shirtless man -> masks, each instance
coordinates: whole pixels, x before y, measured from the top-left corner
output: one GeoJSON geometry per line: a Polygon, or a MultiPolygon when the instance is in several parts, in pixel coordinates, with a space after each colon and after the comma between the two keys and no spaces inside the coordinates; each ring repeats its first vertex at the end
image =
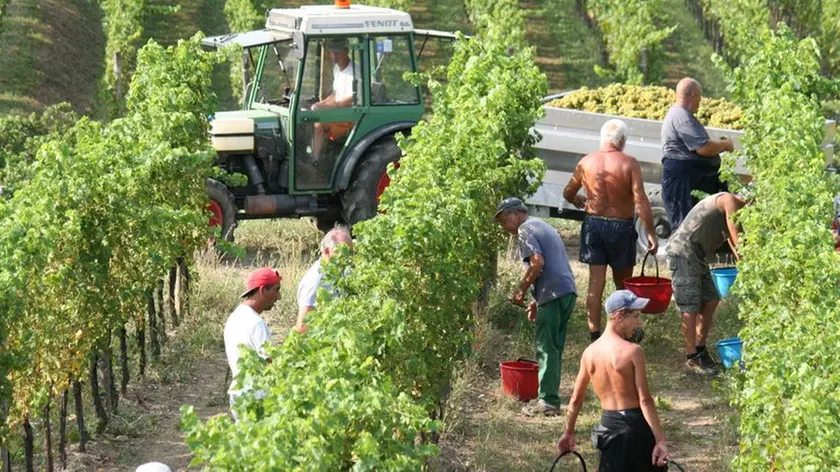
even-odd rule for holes
{"type": "Polygon", "coordinates": [[[575,425],[583,403],[588,384],[590,380],[600,401],[603,412],[600,424],[594,428],[592,435],[593,443],[600,452],[599,472],[635,471],[667,471],[666,463],[669,457],[663,432],[646,377],[645,356],[641,347],[628,341],[641,326],[640,311],[649,301],[626,290],[619,290],[610,295],[605,304],[608,320],[604,335],[585,350],[580,363],[580,368],[568,408],[568,418],[564,433],[558,443],[560,453],[575,449],[575,425]]]}
{"type": "Polygon", "coordinates": [[[591,342],[599,338],[601,326],[601,302],[606,279],[606,266],[611,266],[616,289],[622,289],[624,280],[631,276],[636,260],[636,243],[637,235],[634,225],[634,210],[640,215],[647,234],[648,251],[655,253],[658,245],[654,232],[652,214],[649,201],[645,192],[639,163],[631,156],[623,152],[626,141],[626,124],[620,120],[610,120],[604,124],[601,130],[600,150],[585,156],[577,165],[573,175],[564,191],[565,199],[579,208],[585,208],[587,215],[581,228],[580,251],[579,261],[589,265],[589,283],[586,303],[591,342]],[[585,189],[586,197],[577,194],[581,187],[585,189]]]}

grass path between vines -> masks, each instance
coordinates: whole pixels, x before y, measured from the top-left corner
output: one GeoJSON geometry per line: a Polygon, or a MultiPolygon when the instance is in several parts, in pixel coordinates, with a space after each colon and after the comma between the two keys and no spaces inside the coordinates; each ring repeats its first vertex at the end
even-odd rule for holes
{"type": "MultiPolygon", "coordinates": [[[[554,459],[557,441],[562,433],[566,418],[531,419],[518,414],[522,404],[500,392],[499,363],[521,357],[534,359],[533,326],[525,320],[523,309],[511,306],[507,299],[521,277],[522,269],[517,261],[504,258],[500,261],[498,286],[493,292],[487,315],[477,320],[473,357],[462,364],[456,373],[450,408],[445,419],[441,457],[434,459],[434,471],[532,471],[547,470],[554,459]]],[[[729,406],[722,388],[714,387],[719,383],[725,383],[724,376],[714,381],[686,375],[681,369],[684,358],[681,352],[682,340],[678,315],[672,306],[665,315],[644,315],[645,339],[642,344],[648,359],[649,379],[673,458],[690,471],[724,472],[737,449],[733,419],[734,410],[729,406]]],[[[576,279],[579,297],[569,324],[561,377],[561,402],[568,403],[582,350],[589,344],[585,310],[587,267],[577,261],[578,254],[579,222],[552,221],[563,237],[576,279]]],[[[577,427],[577,450],[583,454],[591,471],[597,467],[597,455],[589,439],[590,431],[600,418],[599,405],[590,387],[577,427]]],[[[711,337],[709,346],[716,340],[736,335],[739,328],[733,305],[723,302],[711,337]]],[[[577,464],[569,462],[556,470],[579,470],[577,464]]],[[[663,277],[669,277],[666,267],[660,267],[663,277]]],[[[609,281],[606,294],[613,290],[609,281]]]]}
{"type": "Polygon", "coordinates": [[[525,13],[526,36],[530,44],[536,48],[535,61],[548,80],[548,92],[553,93],[587,86],[591,88],[601,86],[606,82],[595,74],[594,65],[603,65],[601,59],[601,48],[599,35],[588,27],[581,17],[574,0],[528,0],[519,2],[525,13]]]}
{"type": "Polygon", "coordinates": [[[663,71],[665,76],[662,84],[673,89],[679,80],[686,76],[693,77],[702,84],[704,95],[712,97],[721,97],[726,95],[724,75],[714,66],[711,58],[714,50],[691,13],[685,8],[684,0],[664,0],[669,25],[678,25],[677,29],[664,43],[663,71]]]}
{"type": "MultiPolygon", "coordinates": [[[[87,453],[78,453],[74,416],[69,417],[71,443],[68,470],[80,472],[94,470],[105,472],[132,471],[140,464],[155,461],[166,463],[173,470],[187,470],[191,457],[180,429],[180,406],[187,404],[193,405],[202,418],[228,413],[226,390],[230,380],[225,378],[228,369],[222,336],[223,327],[228,315],[237,304],[247,274],[255,267],[268,266],[277,268],[284,277],[280,301],[266,317],[276,342],[281,342],[294,323],[296,311],[295,294],[297,284],[316,256],[320,234],[314,226],[304,221],[252,221],[244,223],[237,233],[237,241],[248,250],[244,260],[216,257],[213,253],[202,255],[197,262],[197,273],[192,289],[190,314],[177,329],[168,329],[169,339],[158,362],[150,362],[145,380],[136,380],[138,354],[130,351],[132,380],[127,396],[121,398],[118,415],[112,415],[107,431],[89,443],[87,453]]],[[[94,428],[95,418],[91,404],[86,406],[85,416],[89,431],[94,428]]]]}
{"type": "MultiPolygon", "coordinates": [[[[245,260],[222,260],[207,255],[200,260],[192,301],[192,316],[178,329],[170,332],[170,339],[161,361],[152,367],[145,382],[131,384],[129,395],[121,401],[121,411],[104,435],[91,444],[88,455],[72,454],[72,470],[132,471],[140,463],[156,460],[166,463],[174,470],[186,470],[191,457],[178,428],[180,405],[192,403],[202,418],[227,413],[225,375],[227,369],[221,335],[225,318],[237,302],[237,296],[248,271],[266,264],[278,268],[284,276],[281,300],[267,318],[276,341],[280,342],[294,323],[296,285],[315,256],[320,235],[309,223],[292,221],[248,221],[237,231],[237,242],[249,249],[245,260]]],[[[487,314],[476,320],[474,355],[457,368],[440,444],[443,453],[429,463],[432,471],[545,471],[551,463],[564,418],[530,419],[518,415],[520,404],[500,393],[498,362],[519,357],[533,358],[533,328],[524,318],[524,311],[509,304],[505,297],[521,275],[519,263],[503,257],[500,262],[498,287],[494,290],[487,314]]],[[[732,419],[734,411],[728,406],[721,388],[714,388],[711,380],[689,377],[681,372],[680,334],[677,315],[671,310],[663,316],[647,316],[644,346],[649,360],[650,379],[673,455],[689,471],[726,471],[737,446],[732,419]]],[[[567,402],[580,355],[588,342],[583,297],[579,297],[569,328],[561,386],[561,399],[567,402]]],[[[578,447],[592,470],[598,461],[589,441],[589,432],[598,418],[598,404],[590,391],[578,427],[578,447]]],[[[579,222],[552,221],[563,237],[577,278],[579,294],[586,293],[586,267],[576,262],[579,222]]],[[[732,305],[723,305],[711,339],[733,336],[738,328],[732,305]]],[[[570,464],[558,470],[577,470],[570,464]]]]}

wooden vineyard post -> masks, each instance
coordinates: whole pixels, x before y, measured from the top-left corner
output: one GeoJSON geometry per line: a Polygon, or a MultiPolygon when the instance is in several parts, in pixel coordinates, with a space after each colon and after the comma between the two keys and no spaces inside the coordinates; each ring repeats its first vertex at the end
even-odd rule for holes
{"type": "Polygon", "coordinates": [[[88,437],[88,433],[85,426],[84,417],[84,410],[82,388],[81,383],[77,380],[73,382],[73,388],[74,402],[77,424],[77,428],[79,432],[79,452],[86,452],[86,445],[88,437]]]}
{"type": "MultiPolygon", "coordinates": [[[[9,450],[5,447],[5,444],[0,444],[0,460],[2,460],[2,472],[12,472],[11,463],[11,459],[9,450]]],[[[0,403],[0,424],[5,423],[8,415],[8,400],[4,397],[0,403]]]]}
{"type": "Polygon", "coordinates": [[[147,311],[148,319],[149,339],[150,349],[152,356],[152,358],[156,360],[160,354],[160,345],[158,339],[158,325],[156,321],[155,311],[154,292],[151,291],[147,293],[147,311]]]}
{"type": "Polygon", "coordinates": [[[34,472],[34,436],[32,427],[29,420],[28,415],[24,421],[23,425],[24,431],[24,446],[25,454],[26,472],[34,472]]]}
{"type": "Polygon", "coordinates": [[[157,306],[156,313],[159,324],[158,329],[160,343],[165,344],[167,340],[165,312],[165,300],[163,295],[164,293],[164,282],[162,278],[158,280],[156,292],[157,306]]]}
{"type": "Polygon", "coordinates": [[[44,422],[44,430],[45,434],[44,443],[44,447],[46,455],[46,470],[49,472],[54,472],[54,461],[52,445],[52,433],[50,409],[52,400],[52,397],[49,397],[44,408],[43,418],[44,422]]]}
{"type": "Polygon", "coordinates": [[[66,432],[68,397],[68,391],[66,388],[62,393],[59,412],[59,444],[58,448],[60,465],[62,470],[67,468],[66,443],[66,432]]]}
{"type": "Polygon", "coordinates": [[[145,372],[147,360],[146,350],[145,321],[145,317],[141,315],[137,317],[136,336],[137,334],[137,348],[139,351],[140,356],[139,363],[139,372],[141,377],[145,377],[145,372]]]}
{"type": "Polygon", "coordinates": [[[130,379],[128,363],[127,342],[127,334],[125,324],[123,323],[118,331],[120,346],[120,368],[121,374],[120,387],[120,391],[123,396],[126,396],[127,392],[127,386],[130,379]]]}
{"type": "Polygon", "coordinates": [[[175,297],[176,293],[177,278],[178,272],[177,266],[173,266],[169,271],[168,302],[170,318],[173,327],[178,328],[180,321],[176,308],[176,301],[175,297]]]}
{"type": "Polygon", "coordinates": [[[106,428],[108,421],[107,413],[103,405],[100,395],[98,375],[98,355],[95,350],[91,355],[90,370],[90,386],[92,398],[98,422],[96,430],[96,434],[101,434],[106,428]]]}
{"type": "Polygon", "coordinates": [[[176,294],[176,308],[179,321],[183,321],[185,315],[189,310],[189,294],[190,276],[188,266],[184,257],[180,257],[178,260],[178,282],[176,294]]]}
{"type": "Polygon", "coordinates": [[[112,339],[111,333],[108,333],[106,339],[102,342],[103,347],[100,362],[100,369],[102,373],[103,383],[103,392],[105,396],[106,405],[111,412],[116,413],[118,408],[119,397],[117,390],[113,366],[113,354],[111,345],[112,339]]]}

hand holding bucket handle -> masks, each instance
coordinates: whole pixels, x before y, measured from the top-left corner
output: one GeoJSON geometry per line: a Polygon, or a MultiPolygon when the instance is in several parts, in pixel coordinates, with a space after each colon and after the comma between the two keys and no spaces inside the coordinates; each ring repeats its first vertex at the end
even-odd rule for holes
{"type": "Polygon", "coordinates": [[[581,466],[583,472],[587,472],[586,464],[582,456],[577,452],[573,450],[568,451],[564,452],[557,456],[548,472],[553,472],[558,463],[560,459],[569,454],[576,456],[581,466]]]}
{"type": "MultiPolygon", "coordinates": [[[[640,276],[645,278],[645,268],[648,257],[653,253],[647,252],[643,260],[643,263],[641,267],[641,272],[640,276]]],[[[656,273],[656,279],[659,279],[659,275],[658,262],[655,255],[654,256],[655,267],[656,273]]]]}

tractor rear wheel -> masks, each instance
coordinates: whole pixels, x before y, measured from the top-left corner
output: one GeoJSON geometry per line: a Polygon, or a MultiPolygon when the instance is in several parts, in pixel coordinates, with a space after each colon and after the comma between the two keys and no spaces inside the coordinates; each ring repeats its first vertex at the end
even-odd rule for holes
{"type": "Polygon", "coordinates": [[[342,216],[345,222],[351,226],[357,222],[371,218],[376,215],[380,196],[390,182],[387,173],[388,163],[397,162],[401,156],[401,151],[392,135],[378,141],[369,148],[354,171],[350,186],[341,194],[342,216]]]}
{"type": "Polygon", "coordinates": [[[207,179],[207,189],[209,200],[208,210],[212,213],[209,223],[210,227],[220,227],[223,240],[231,242],[234,240],[234,232],[236,225],[236,207],[234,197],[225,185],[218,181],[213,179],[207,179]]]}

